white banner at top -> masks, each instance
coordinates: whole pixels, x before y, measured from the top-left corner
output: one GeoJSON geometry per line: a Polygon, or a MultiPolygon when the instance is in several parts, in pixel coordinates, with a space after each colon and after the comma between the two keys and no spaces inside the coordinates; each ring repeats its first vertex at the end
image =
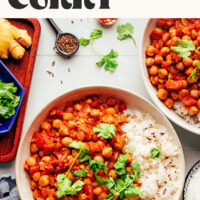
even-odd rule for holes
{"type": "Polygon", "coordinates": [[[50,17],[55,18],[89,18],[108,17],[131,18],[138,18],[161,17],[199,17],[199,11],[200,1],[198,0],[137,0],[0,0],[0,17],[29,17],[46,18],[50,17]]]}

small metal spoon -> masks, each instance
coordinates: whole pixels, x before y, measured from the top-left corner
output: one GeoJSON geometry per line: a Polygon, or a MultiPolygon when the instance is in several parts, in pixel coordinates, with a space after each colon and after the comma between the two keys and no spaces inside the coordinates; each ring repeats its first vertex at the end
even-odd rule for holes
{"type": "Polygon", "coordinates": [[[56,40],[55,45],[57,50],[60,54],[69,58],[71,57],[78,51],[79,47],[79,42],[78,38],[74,35],[70,33],[64,32],[62,32],[58,26],[56,24],[53,19],[49,18],[50,19],[47,19],[49,23],[52,27],[56,33],[57,37],[56,35],[56,40]],[[65,52],[60,49],[58,45],[58,39],[62,36],[64,35],[69,35],[73,37],[77,40],[77,45],[75,50],[73,51],[75,52],[69,53],[65,52]]]}

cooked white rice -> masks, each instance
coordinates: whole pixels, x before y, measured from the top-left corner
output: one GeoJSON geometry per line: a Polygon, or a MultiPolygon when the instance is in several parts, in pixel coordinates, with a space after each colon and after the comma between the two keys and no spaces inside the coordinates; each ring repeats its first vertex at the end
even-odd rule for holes
{"type": "Polygon", "coordinates": [[[195,127],[200,128],[200,111],[197,115],[191,116],[193,115],[189,115],[188,111],[185,105],[180,101],[176,101],[173,107],[173,110],[181,117],[187,122],[190,124],[194,125],[195,127]]]}
{"type": "Polygon", "coordinates": [[[139,162],[141,169],[141,177],[140,181],[142,184],[141,191],[142,189],[142,200],[172,200],[178,188],[177,182],[179,175],[179,170],[177,164],[179,156],[179,151],[177,146],[173,142],[172,137],[168,134],[166,129],[155,121],[150,114],[141,112],[137,110],[133,111],[127,110],[123,113],[128,116],[128,122],[123,127],[123,131],[125,132],[128,139],[128,142],[125,148],[130,149],[136,148],[133,154],[133,160],[139,162]],[[159,148],[162,153],[162,157],[155,160],[150,157],[150,152],[152,148],[159,148]]]}

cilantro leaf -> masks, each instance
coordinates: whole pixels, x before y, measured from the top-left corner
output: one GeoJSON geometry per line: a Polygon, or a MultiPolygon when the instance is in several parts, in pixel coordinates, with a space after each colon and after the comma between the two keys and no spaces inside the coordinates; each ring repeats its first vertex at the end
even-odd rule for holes
{"type": "Polygon", "coordinates": [[[79,141],[78,142],[76,141],[72,141],[68,143],[68,146],[69,148],[80,149],[83,147],[84,143],[83,143],[79,141]]]}
{"type": "Polygon", "coordinates": [[[127,173],[126,169],[125,168],[126,162],[128,159],[128,157],[124,155],[120,154],[120,155],[114,165],[114,169],[115,168],[117,174],[119,175],[123,175],[127,173]]]}
{"type": "Polygon", "coordinates": [[[93,132],[98,133],[99,133],[98,136],[99,137],[103,137],[105,139],[111,139],[114,135],[115,137],[116,129],[116,128],[114,124],[111,124],[101,123],[95,128],[93,128],[93,132]]]}
{"type": "Polygon", "coordinates": [[[94,30],[90,35],[90,38],[91,40],[98,39],[102,37],[103,31],[101,29],[97,28],[95,29],[94,30]]]}
{"type": "Polygon", "coordinates": [[[120,40],[124,40],[128,38],[131,38],[133,40],[135,47],[136,45],[136,44],[135,40],[132,35],[134,30],[134,27],[129,23],[125,23],[127,24],[124,24],[117,26],[117,30],[118,36],[117,38],[120,40]]]}
{"type": "Polygon", "coordinates": [[[59,198],[61,198],[67,195],[76,195],[77,192],[81,191],[84,184],[85,183],[79,180],[77,181],[72,185],[72,181],[69,179],[63,174],[59,174],[56,179],[57,181],[57,189],[56,196],[59,198]]]}
{"type": "Polygon", "coordinates": [[[162,154],[163,153],[159,150],[161,149],[156,148],[152,148],[154,149],[151,149],[150,154],[152,159],[154,159],[161,158],[162,154]]]}
{"type": "Polygon", "coordinates": [[[134,179],[137,180],[140,178],[140,166],[138,162],[136,161],[132,163],[131,166],[133,170],[134,179]]]}
{"type": "Polygon", "coordinates": [[[187,57],[191,55],[191,51],[195,51],[195,46],[193,42],[194,41],[184,40],[180,40],[182,41],[177,41],[177,45],[176,46],[172,46],[171,49],[173,52],[179,54],[180,57],[182,58],[187,57]]]}
{"type": "Polygon", "coordinates": [[[80,46],[81,45],[82,46],[86,46],[90,44],[90,39],[86,39],[82,37],[79,39],[80,46]]]}
{"type": "Polygon", "coordinates": [[[84,162],[92,160],[90,159],[92,158],[88,155],[90,151],[89,149],[85,149],[84,151],[80,153],[79,158],[81,163],[84,162]]]}
{"type": "Polygon", "coordinates": [[[112,49],[111,50],[110,52],[107,56],[110,58],[116,58],[118,56],[118,52],[117,52],[112,49]]]}
{"type": "Polygon", "coordinates": [[[107,60],[107,64],[105,66],[105,71],[109,71],[114,72],[116,69],[118,65],[117,61],[115,60],[109,60],[111,59],[107,60]]]}
{"type": "Polygon", "coordinates": [[[108,169],[105,164],[99,161],[93,160],[92,159],[89,163],[89,169],[93,169],[95,173],[96,172],[98,172],[96,171],[103,169],[101,170],[105,170],[103,171],[107,173],[108,169]]]}
{"type": "Polygon", "coordinates": [[[139,187],[132,183],[133,184],[131,184],[126,188],[124,192],[124,196],[128,198],[133,197],[140,197],[142,194],[141,189],[139,187]]]}
{"type": "Polygon", "coordinates": [[[84,167],[83,169],[77,170],[71,173],[75,176],[78,177],[86,177],[87,176],[87,172],[88,172],[84,167]]]}

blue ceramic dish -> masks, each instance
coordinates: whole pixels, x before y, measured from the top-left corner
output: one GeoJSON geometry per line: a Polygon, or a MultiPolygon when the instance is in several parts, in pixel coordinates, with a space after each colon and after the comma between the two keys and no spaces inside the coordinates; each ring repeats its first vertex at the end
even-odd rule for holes
{"type": "Polygon", "coordinates": [[[0,59],[0,79],[1,81],[7,83],[14,82],[15,85],[18,89],[15,95],[20,96],[20,101],[18,105],[15,109],[15,113],[12,117],[8,119],[4,119],[0,118],[0,134],[3,134],[10,131],[18,114],[20,107],[24,94],[25,91],[23,87],[15,77],[8,69],[2,61],[0,59]]]}

